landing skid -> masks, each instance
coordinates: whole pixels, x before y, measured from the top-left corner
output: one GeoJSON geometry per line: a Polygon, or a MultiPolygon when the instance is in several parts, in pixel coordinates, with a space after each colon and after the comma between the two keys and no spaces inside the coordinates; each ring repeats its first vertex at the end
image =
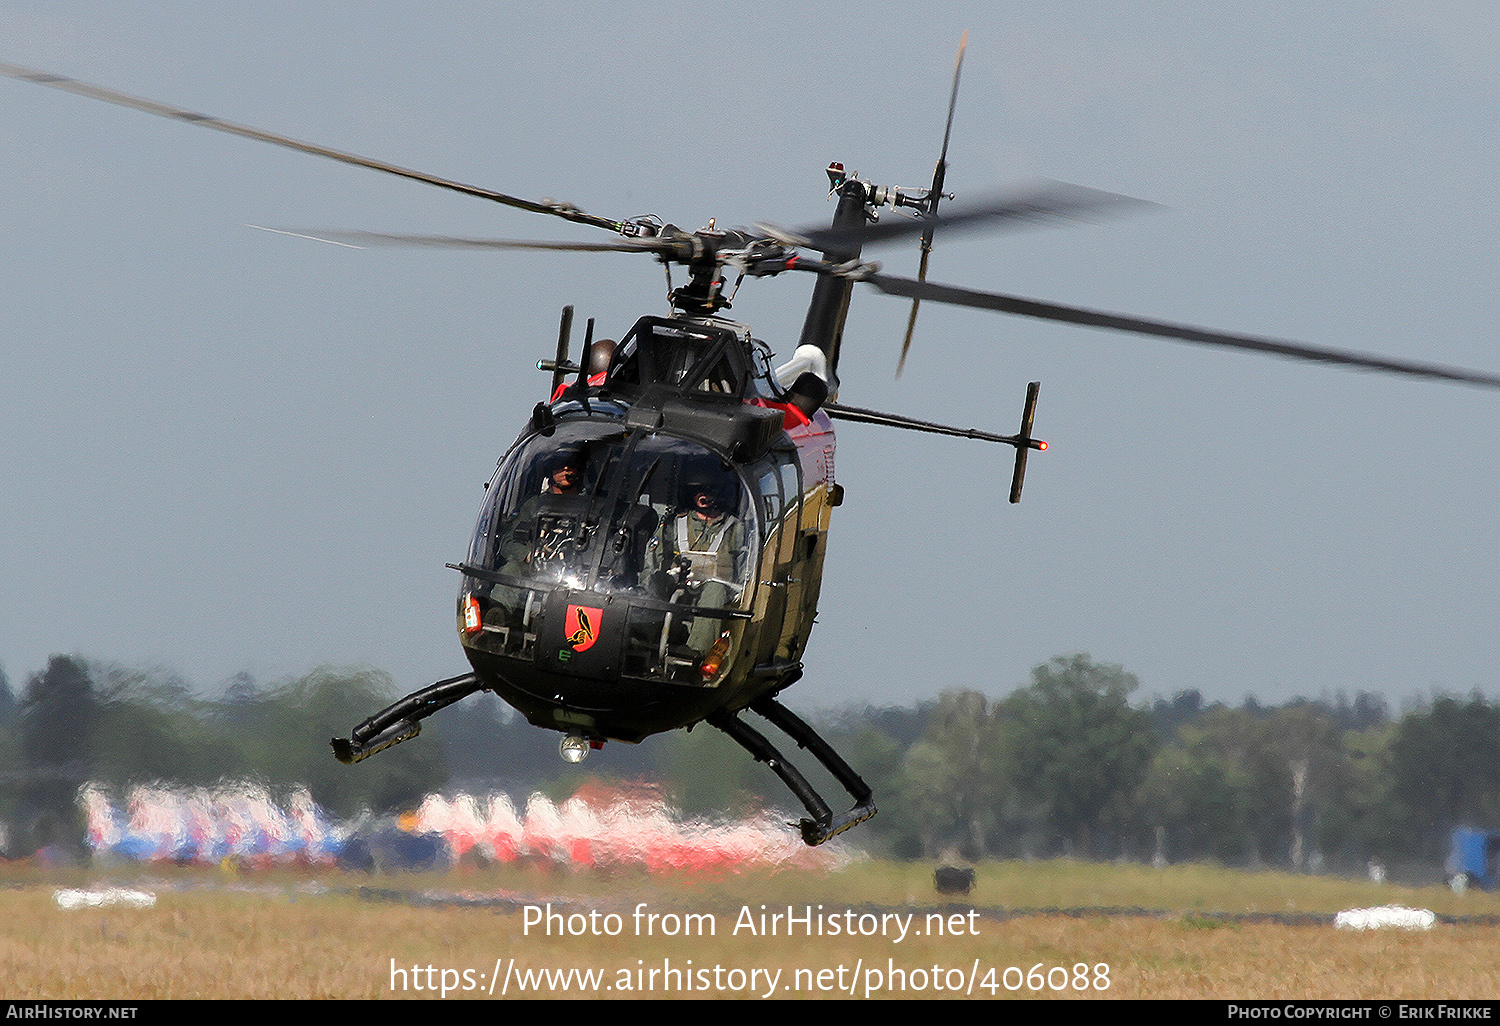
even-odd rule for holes
{"type": "Polygon", "coordinates": [[[337,760],[347,764],[357,762],[421,733],[419,721],[483,688],[475,674],[470,673],[435,683],[404,698],[358,724],[351,732],[350,739],[332,738],[331,744],[337,760]]]}
{"type": "Polygon", "coordinates": [[[818,760],[850,794],[856,804],[847,812],[835,817],[827,804],[796,768],[785,759],[766,737],[732,713],[718,712],[708,717],[706,722],[725,733],[760,762],[765,762],[799,798],[813,818],[801,820],[799,825],[804,842],[811,846],[819,845],[877,814],[872,791],[851,767],[807,724],[772,698],[765,698],[751,705],[751,709],[765,718],[818,760]]]}
{"type": "MultiPolygon", "coordinates": [[[[827,803],[762,733],[740,720],[736,714],[720,711],[709,716],[706,721],[727,734],[759,761],[767,763],[802,802],[813,818],[800,820],[800,832],[805,843],[815,846],[876,815],[872,791],[852,768],[812,728],[773,698],[765,698],[749,706],[813,756],[833,775],[855,800],[851,810],[835,817],[827,803]]],[[[358,724],[347,738],[330,739],[334,754],[341,763],[355,763],[419,734],[421,720],[483,688],[476,674],[470,673],[435,683],[404,698],[358,724]]]]}

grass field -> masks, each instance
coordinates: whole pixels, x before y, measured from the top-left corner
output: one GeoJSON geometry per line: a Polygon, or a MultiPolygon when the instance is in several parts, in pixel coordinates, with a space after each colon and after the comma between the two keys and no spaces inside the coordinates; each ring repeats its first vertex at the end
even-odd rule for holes
{"type": "Polygon", "coordinates": [[[25,866],[0,867],[0,974],[6,998],[264,998],[737,997],[1198,998],[1493,998],[1500,993],[1500,925],[1442,924],[1424,932],[1334,930],[1332,916],[1341,909],[1398,903],[1460,917],[1500,917],[1496,896],[1199,867],[1163,869],[1054,861],[981,864],[974,893],[956,904],[933,893],[931,864],[860,863],[835,873],[758,873],[706,880],[584,874],[507,867],[434,877],[271,873],[233,877],[201,871],[45,875],[25,866]],[[155,892],[154,907],[63,909],[53,900],[57,889],[107,883],[155,892]],[[1289,925],[1256,917],[1288,916],[1289,925]]]}

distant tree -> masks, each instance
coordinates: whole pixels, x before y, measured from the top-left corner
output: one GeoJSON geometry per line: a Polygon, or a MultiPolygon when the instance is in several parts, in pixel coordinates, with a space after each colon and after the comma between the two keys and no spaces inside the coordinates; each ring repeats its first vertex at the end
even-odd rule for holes
{"type": "Polygon", "coordinates": [[[328,744],[331,737],[347,737],[351,727],[391,702],[397,692],[389,673],[372,669],[322,667],[282,686],[265,690],[253,709],[241,710],[243,717],[233,728],[248,770],[257,780],[277,786],[305,785],[318,804],[338,816],[350,816],[364,809],[391,812],[415,806],[427,794],[442,787],[447,780],[437,716],[423,724],[423,736],[387,750],[350,767],[337,763],[328,744]]]}
{"type": "Polygon", "coordinates": [[[1251,785],[1244,765],[1221,749],[1212,725],[1182,725],[1173,741],[1156,751],[1140,792],[1142,824],[1154,834],[1160,827],[1164,844],[1161,854],[1172,860],[1210,858],[1231,863],[1243,859],[1249,832],[1251,785]]]}
{"type": "Polygon", "coordinates": [[[1195,688],[1178,691],[1170,701],[1158,698],[1151,706],[1151,717],[1158,736],[1165,740],[1173,737],[1181,727],[1197,720],[1207,710],[1201,692],[1195,688]]]}
{"type": "Polygon", "coordinates": [[[1276,746],[1275,707],[1264,707],[1249,697],[1240,709],[1222,709],[1199,721],[1213,750],[1222,762],[1239,795],[1234,804],[1237,815],[1232,827],[1237,837],[1221,839],[1216,845],[1221,851],[1238,853],[1228,859],[1254,866],[1280,861],[1281,854],[1289,852],[1291,832],[1291,766],[1286,754],[1276,746]]]}
{"type": "MultiPolygon", "coordinates": [[[[736,816],[758,808],[775,807],[784,808],[797,816],[807,815],[801,805],[784,787],[768,766],[756,762],[728,736],[701,722],[694,729],[671,731],[650,739],[645,743],[651,746],[665,793],[676,807],[687,816],[711,818],[736,816]]],[[[808,759],[798,763],[798,769],[806,772],[808,759]]]]}
{"type": "Polygon", "coordinates": [[[910,707],[886,706],[864,706],[844,711],[837,719],[835,729],[847,734],[868,728],[872,728],[893,741],[903,750],[920,740],[926,730],[937,702],[927,700],[910,707]]]}
{"type": "MultiPolygon", "coordinates": [[[[915,858],[923,854],[916,808],[904,796],[906,785],[903,762],[910,747],[872,722],[838,732],[828,732],[824,735],[872,789],[879,814],[861,829],[869,840],[867,846],[886,855],[898,858],[915,858]]],[[[830,794],[843,796],[842,790],[832,790],[830,794]]]]}
{"type": "Polygon", "coordinates": [[[1138,679],[1116,664],[1095,664],[1086,653],[1056,658],[1033,669],[1031,685],[1012,694],[998,706],[997,716],[1009,785],[1045,810],[1053,827],[1070,840],[1075,851],[1084,857],[1094,853],[1094,837],[1099,831],[1112,828],[1117,832],[1127,827],[1137,790],[1143,782],[1157,744],[1147,712],[1130,707],[1129,696],[1138,686],[1138,679]]]}
{"type": "Polygon", "coordinates": [[[206,786],[226,777],[239,776],[240,751],[232,732],[213,714],[214,706],[195,697],[186,681],[175,673],[156,668],[142,669],[92,662],[89,670],[95,685],[96,711],[91,740],[94,780],[120,785],[156,782],[206,786]]]}
{"type": "Polygon", "coordinates": [[[937,858],[942,847],[950,843],[961,829],[960,817],[954,806],[952,786],[956,776],[951,765],[937,746],[929,742],[918,741],[905,752],[902,765],[902,787],[898,801],[910,816],[915,830],[919,856],[926,858],[937,858]]]}
{"type": "Polygon", "coordinates": [[[1413,853],[1425,858],[1441,858],[1446,849],[1449,831],[1458,824],[1500,829],[1500,717],[1500,710],[1475,693],[1466,700],[1448,696],[1436,698],[1428,709],[1407,714],[1399,722],[1391,749],[1392,792],[1399,804],[1413,853]]]}
{"type": "Polygon", "coordinates": [[[987,835],[993,828],[1002,784],[996,730],[987,697],[974,691],[945,692],[931,709],[921,739],[907,750],[903,762],[905,781],[904,796],[913,811],[924,856],[938,856],[942,847],[958,845],[969,858],[982,858],[988,851],[987,835]]]}
{"type": "Polygon", "coordinates": [[[1213,857],[1231,863],[1290,865],[1297,869],[1312,864],[1314,853],[1351,852],[1351,790],[1356,784],[1344,735],[1327,704],[1297,699],[1279,707],[1247,702],[1241,709],[1215,708],[1181,731],[1153,768],[1148,803],[1153,820],[1166,828],[1180,857],[1213,857]],[[1180,770],[1192,765],[1193,772],[1167,773],[1174,764],[1180,770]]]}
{"type": "Polygon", "coordinates": [[[21,816],[31,828],[36,845],[58,844],[82,849],[82,824],[75,801],[78,788],[89,779],[92,768],[91,739],[98,708],[87,665],[80,659],[57,655],[50,658],[47,670],[30,677],[20,709],[22,777],[21,816]]]}
{"type": "Polygon", "coordinates": [[[18,784],[22,776],[21,750],[19,734],[19,704],[1,667],[0,670],[0,831],[6,836],[0,837],[0,856],[5,855],[12,841],[11,833],[17,810],[18,784]]]}
{"type": "Polygon", "coordinates": [[[1359,730],[1346,729],[1341,740],[1346,781],[1342,799],[1326,812],[1322,826],[1323,843],[1328,851],[1343,854],[1348,861],[1359,863],[1373,858],[1386,862],[1406,856],[1408,849],[1400,803],[1393,794],[1392,751],[1398,725],[1388,720],[1359,730]]]}
{"type": "Polygon", "coordinates": [[[1357,692],[1351,702],[1346,693],[1339,691],[1328,713],[1341,729],[1349,731],[1362,731],[1390,723],[1390,713],[1388,704],[1382,696],[1364,691],[1357,692]]]}
{"type": "Polygon", "coordinates": [[[215,715],[226,722],[234,723],[254,714],[255,709],[262,697],[261,688],[250,673],[242,671],[230,677],[225,686],[223,695],[216,704],[215,715]]]}
{"type": "Polygon", "coordinates": [[[17,725],[19,716],[19,705],[15,696],[11,689],[3,667],[0,667],[0,731],[13,731],[17,725]]]}
{"type": "Polygon", "coordinates": [[[1282,799],[1285,803],[1287,830],[1286,846],[1281,849],[1294,870],[1304,869],[1315,850],[1319,854],[1333,839],[1323,827],[1332,819],[1337,819],[1349,776],[1341,732],[1325,704],[1296,700],[1272,712],[1261,735],[1268,748],[1266,759],[1273,782],[1279,777],[1282,799]]]}
{"type": "Polygon", "coordinates": [[[455,786],[499,787],[522,798],[559,766],[555,745],[537,744],[546,737],[519,717],[508,715],[502,702],[492,694],[482,693],[467,698],[444,710],[432,721],[440,725],[444,758],[455,786]]]}

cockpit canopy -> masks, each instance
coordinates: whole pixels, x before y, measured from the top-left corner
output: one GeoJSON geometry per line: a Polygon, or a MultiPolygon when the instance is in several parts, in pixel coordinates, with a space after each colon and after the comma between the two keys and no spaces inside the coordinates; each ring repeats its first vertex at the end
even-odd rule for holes
{"type": "Polygon", "coordinates": [[[694,441],[662,435],[628,434],[617,421],[590,419],[560,422],[552,436],[534,435],[511,451],[497,470],[471,546],[468,564],[509,578],[597,591],[626,591],[672,601],[674,594],[712,580],[721,584],[730,603],[739,598],[755,562],[758,534],[755,498],[736,468],[694,441]]]}

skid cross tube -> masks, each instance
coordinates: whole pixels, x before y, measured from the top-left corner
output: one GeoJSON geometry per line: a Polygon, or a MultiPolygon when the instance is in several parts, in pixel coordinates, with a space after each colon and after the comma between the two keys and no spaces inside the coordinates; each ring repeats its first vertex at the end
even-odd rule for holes
{"type": "Polygon", "coordinates": [[[873,792],[862,779],[832,748],[829,744],[799,717],[773,698],[765,698],[751,705],[751,709],[780,729],[803,749],[809,751],[848,791],[858,806],[872,805],[873,792]]]}
{"type": "Polygon", "coordinates": [[[767,697],[751,707],[815,757],[850,793],[856,803],[847,813],[834,817],[827,803],[792,764],[788,762],[766,737],[731,713],[717,712],[706,719],[708,723],[725,733],[760,762],[765,762],[798,797],[813,818],[801,820],[799,825],[804,843],[815,846],[876,815],[871,789],[826,742],[801,720],[774,700],[767,697]]]}
{"type": "Polygon", "coordinates": [[[421,732],[419,721],[483,688],[475,674],[471,673],[441,681],[413,693],[366,719],[354,727],[349,739],[333,738],[330,742],[337,760],[346,764],[358,762],[396,744],[416,736],[421,732]]]}

